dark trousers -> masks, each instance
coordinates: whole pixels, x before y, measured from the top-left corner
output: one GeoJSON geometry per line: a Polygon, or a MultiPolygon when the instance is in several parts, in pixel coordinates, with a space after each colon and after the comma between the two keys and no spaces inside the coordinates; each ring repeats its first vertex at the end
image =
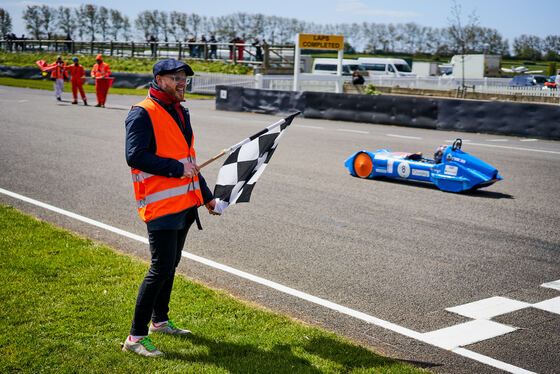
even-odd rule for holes
{"type": "Polygon", "coordinates": [[[148,334],[148,324],[151,320],[155,323],[169,320],[168,314],[170,297],[174,280],[175,270],[180,261],[182,251],[188,231],[195,219],[195,209],[191,209],[187,217],[185,227],[178,230],[164,230],[148,231],[151,255],[151,265],[139,289],[137,297],[132,325],[130,332],[131,335],[142,336],[148,334]]]}

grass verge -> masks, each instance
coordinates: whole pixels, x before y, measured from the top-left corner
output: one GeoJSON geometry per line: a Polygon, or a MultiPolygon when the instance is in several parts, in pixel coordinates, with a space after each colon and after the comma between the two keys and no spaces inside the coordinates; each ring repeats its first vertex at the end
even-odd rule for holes
{"type": "Polygon", "coordinates": [[[170,308],[176,323],[193,331],[193,336],[188,338],[157,336],[152,340],[166,356],[155,359],[147,359],[121,350],[120,342],[127,336],[132,316],[137,289],[148,268],[147,264],[23,214],[10,207],[0,205],[0,281],[2,285],[0,289],[0,373],[22,372],[31,373],[48,372],[127,373],[131,372],[218,373],[425,373],[425,371],[392,359],[382,357],[333,334],[314,327],[309,327],[278,314],[240,302],[221,291],[212,290],[177,275],[170,308]]]}
{"type": "MultiPolygon", "coordinates": [[[[61,52],[20,52],[20,53],[0,51],[0,65],[24,66],[37,67],[36,60],[45,60],[49,63],[56,61],[57,55],[61,55],[64,61],[68,64],[72,63],[72,57],[78,57],[82,66],[87,70],[92,68],[95,63],[95,54],[88,55],[72,54],[61,52]]],[[[103,60],[110,66],[112,71],[117,72],[152,73],[152,68],[155,63],[163,58],[157,60],[153,59],[126,57],[116,57],[104,55],[103,60]]],[[[192,67],[195,72],[203,72],[229,74],[252,75],[253,69],[245,65],[237,64],[236,65],[219,60],[211,61],[205,61],[186,59],[182,59],[192,67]]]]}
{"type": "MultiPolygon", "coordinates": [[[[50,90],[54,91],[54,86],[52,81],[48,80],[41,80],[21,79],[6,77],[0,77],[0,85],[7,86],[30,88],[37,89],[50,90]]],[[[138,89],[120,88],[110,87],[109,94],[147,96],[147,89],[138,89]]],[[[215,99],[214,95],[185,94],[185,98],[198,99],[215,99]]],[[[87,84],[83,86],[86,93],[95,93],[95,86],[87,84]]],[[[65,83],[64,88],[64,92],[71,93],[71,83],[65,83]]]]}

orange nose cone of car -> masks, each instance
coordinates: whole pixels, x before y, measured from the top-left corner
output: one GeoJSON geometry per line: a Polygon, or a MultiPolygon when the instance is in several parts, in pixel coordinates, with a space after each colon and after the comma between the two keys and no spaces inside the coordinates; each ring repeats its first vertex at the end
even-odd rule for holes
{"type": "Polygon", "coordinates": [[[356,173],[359,177],[364,178],[368,177],[371,173],[373,169],[373,164],[371,158],[368,154],[362,152],[355,157],[354,162],[354,168],[356,173]]]}

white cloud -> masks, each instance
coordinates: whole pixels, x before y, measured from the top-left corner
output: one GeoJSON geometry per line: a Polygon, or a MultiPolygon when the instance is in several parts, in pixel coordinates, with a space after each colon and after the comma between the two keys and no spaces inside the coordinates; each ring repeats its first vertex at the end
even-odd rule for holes
{"type": "Polygon", "coordinates": [[[337,4],[336,11],[342,13],[349,13],[354,15],[379,16],[384,16],[396,18],[408,18],[421,16],[421,14],[416,12],[391,10],[375,9],[369,8],[366,4],[361,1],[351,0],[342,0],[337,4]]]}

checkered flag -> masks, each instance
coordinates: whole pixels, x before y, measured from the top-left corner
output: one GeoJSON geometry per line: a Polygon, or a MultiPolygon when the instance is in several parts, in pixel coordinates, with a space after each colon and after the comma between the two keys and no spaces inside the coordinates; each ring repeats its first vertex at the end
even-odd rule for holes
{"type": "Polygon", "coordinates": [[[264,170],[273,154],[284,131],[291,123],[294,117],[301,113],[297,112],[264,129],[258,133],[233,146],[227,151],[232,152],[228,157],[219,171],[214,191],[216,202],[215,212],[221,213],[230,205],[240,202],[249,202],[251,193],[256,182],[264,170]]]}

